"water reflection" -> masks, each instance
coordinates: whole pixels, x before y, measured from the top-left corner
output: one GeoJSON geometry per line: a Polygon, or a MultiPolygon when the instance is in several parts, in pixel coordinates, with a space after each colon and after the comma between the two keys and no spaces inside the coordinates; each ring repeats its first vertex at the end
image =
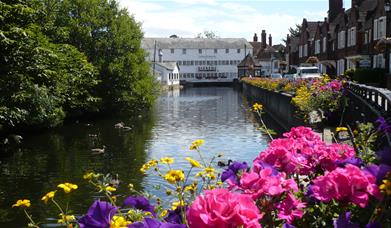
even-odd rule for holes
{"type": "MultiPolygon", "coordinates": [[[[20,148],[1,155],[0,164],[0,227],[21,227],[25,225],[25,219],[20,211],[10,208],[17,198],[28,198],[32,200],[32,212],[35,218],[44,218],[58,214],[53,206],[45,206],[39,199],[47,192],[54,189],[57,184],[67,181],[79,184],[80,188],[72,194],[71,202],[72,210],[84,213],[92,201],[90,193],[94,190],[83,183],[82,174],[89,169],[97,172],[118,174],[122,182],[118,190],[119,194],[127,194],[126,188],[128,183],[133,183],[138,190],[152,190],[153,185],[162,183],[159,179],[152,177],[143,177],[138,170],[147,159],[169,156],[176,157],[175,167],[188,167],[184,157],[195,155],[187,149],[194,139],[204,139],[206,143],[202,150],[208,156],[219,153],[225,153],[225,159],[239,160],[250,162],[265,146],[267,138],[261,137],[257,129],[258,125],[254,119],[252,114],[247,111],[247,107],[241,93],[231,88],[217,87],[209,87],[170,91],[161,95],[152,111],[140,117],[115,118],[89,123],[83,123],[68,125],[62,128],[37,135],[26,137],[20,148]],[[114,124],[121,121],[133,128],[129,131],[114,129],[114,124]],[[91,148],[101,148],[106,145],[105,153],[101,155],[91,155],[91,148]]],[[[157,190],[152,193],[161,194],[157,190]]]]}

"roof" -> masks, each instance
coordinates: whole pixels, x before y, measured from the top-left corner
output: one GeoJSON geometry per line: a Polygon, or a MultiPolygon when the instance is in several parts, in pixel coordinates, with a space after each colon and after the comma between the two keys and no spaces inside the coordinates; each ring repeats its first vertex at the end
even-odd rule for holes
{"type": "Polygon", "coordinates": [[[160,66],[168,70],[174,70],[175,68],[176,66],[177,68],[177,62],[169,61],[165,62],[156,62],[155,64],[160,66]]]}
{"type": "Polygon", "coordinates": [[[307,26],[307,30],[309,34],[309,38],[312,39],[314,38],[316,33],[318,24],[320,23],[322,22],[314,21],[309,21],[308,23],[307,21],[308,28],[307,26]]]}
{"type": "Polygon", "coordinates": [[[251,66],[256,67],[261,67],[260,61],[250,54],[248,54],[238,65],[238,67],[247,67],[251,66]]]}
{"type": "Polygon", "coordinates": [[[378,4],[378,0],[365,0],[364,3],[363,1],[359,7],[359,10],[362,11],[371,11],[375,10],[378,4]]]}
{"type": "Polygon", "coordinates": [[[144,38],[142,41],[142,47],[145,49],[154,49],[155,40],[157,43],[157,48],[162,49],[220,49],[237,49],[246,47],[251,48],[252,46],[246,39],[242,38],[216,38],[212,39],[204,38],[144,38]]]}

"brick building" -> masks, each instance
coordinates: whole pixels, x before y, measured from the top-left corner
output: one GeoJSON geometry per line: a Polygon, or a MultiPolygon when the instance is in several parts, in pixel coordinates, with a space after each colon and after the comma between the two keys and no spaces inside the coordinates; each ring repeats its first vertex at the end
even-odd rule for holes
{"type": "Polygon", "coordinates": [[[333,75],[338,75],[343,74],[346,70],[360,67],[365,68],[382,68],[389,72],[390,67],[390,58],[389,51],[377,51],[374,47],[378,41],[390,36],[391,30],[390,20],[391,16],[389,0],[352,0],[352,7],[347,10],[343,9],[343,0],[329,0],[329,6],[328,17],[321,21],[310,21],[303,19],[299,36],[295,37],[287,37],[287,43],[288,63],[291,68],[295,68],[301,64],[305,63],[309,56],[316,56],[319,60],[318,66],[323,73],[327,73],[333,75]]]}

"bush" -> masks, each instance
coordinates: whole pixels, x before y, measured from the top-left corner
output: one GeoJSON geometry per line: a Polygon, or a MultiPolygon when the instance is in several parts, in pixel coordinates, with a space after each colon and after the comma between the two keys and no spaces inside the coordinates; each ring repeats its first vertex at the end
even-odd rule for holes
{"type": "Polygon", "coordinates": [[[362,84],[377,83],[381,86],[384,85],[386,85],[385,80],[386,80],[385,75],[385,69],[378,69],[380,68],[372,69],[358,68],[358,70],[357,68],[352,76],[352,80],[357,82],[358,83],[362,84]]]}

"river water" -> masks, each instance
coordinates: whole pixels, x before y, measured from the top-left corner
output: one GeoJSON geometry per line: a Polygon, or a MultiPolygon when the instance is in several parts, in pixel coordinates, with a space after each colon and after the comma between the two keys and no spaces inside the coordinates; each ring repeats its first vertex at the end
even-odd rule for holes
{"type": "MultiPolygon", "coordinates": [[[[157,159],[161,157],[170,156],[175,158],[174,166],[180,168],[189,166],[183,158],[196,155],[188,149],[192,141],[196,139],[205,139],[205,145],[201,148],[206,157],[221,153],[225,154],[223,160],[230,159],[251,162],[265,147],[267,143],[267,138],[261,135],[258,129],[258,124],[253,114],[248,111],[248,104],[240,92],[230,87],[201,87],[165,92],[160,96],[151,112],[138,116],[114,118],[103,120],[71,124],[39,134],[25,137],[22,144],[9,149],[0,155],[0,227],[22,227],[26,224],[26,220],[20,210],[10,207],[17,199],[28,198],[33,202],[30,211],[36,219],[48,223],[47,218],[57,215],[56,208],[50,204],[46,205],[39,199],[49,191],[54,190],[59,183],[68,182],[79,184],[79,189],[70,194],[70,207],[76,214],[85,213],[88,207],[93,201],[94,195],[93,190],[82,178],[83,173],[89,170],[104,173],[118,174],[121,181],[118,191],[119,195],[126,195],[127,183],[133,183],[138,190],[152,190],[152,186],[163,183],[156,177],[144,177],[139,171],[140,166],[151,158],[157,159]],[[105,153],[100,155],[91,154],[91,148],[101,148],[105,145],[105,153]],[[131,130],[115,129],[114,125],[122,120],[131,130]]],[[[57,198],[61,201],[65,200],[60,191],[57,198]]],[[[154,190],[155,195],[160,193],[154,190]]]]}

